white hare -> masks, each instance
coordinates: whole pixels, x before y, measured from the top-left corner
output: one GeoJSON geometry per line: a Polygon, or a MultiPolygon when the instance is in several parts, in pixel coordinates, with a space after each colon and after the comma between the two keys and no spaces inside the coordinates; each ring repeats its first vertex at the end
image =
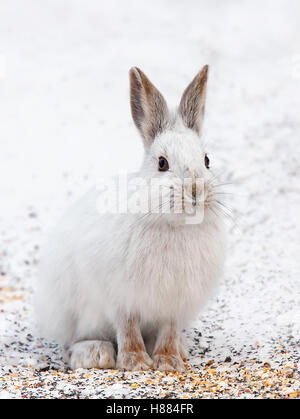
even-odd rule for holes
{"type": "MultiPolygon", "coordinates": [[[[209,161],[200,139],[204,113],[208,66],[204,66],[184,92],[179,107],[174,112],[170,112],[163,97],[139,68],[130,69],[130,84],[131,108],[133,119],[143,139],[145,151],[144,161],[137,176],[148,181],[155,177],[163,188],[172,177],[192,179],[192,207],[203,208],[204,214],[202,222],[190,223],[185,208],[185,199],[181,200],[183,212],[149,212],[145,214],[123,213],[101,213],[96,209],[100,194],[96,189],[89,192],[74,205],[65,216],[51,237],[42,255],[36,295],[36,313],[43,335],[64,345],[66,360],[71,368],[118,368],[128,370],[144,370],[152,367],[161,370],[181,370],[186,352],[181,337],[182,330],[197,316],[217,282],[222,270],[225,244],[222,219],[218,216],[216,191],[214,187],[214,178],[209,168],[209,161]],[[196,178],[204,182],[201,198],[195,191],[196,178]]],[[[173,193],[163,196],[174,210],[174,186],[173,193]]],[[[178,183],[175,189],[180,195],[184,192],[184,184],[178,183]]]]}

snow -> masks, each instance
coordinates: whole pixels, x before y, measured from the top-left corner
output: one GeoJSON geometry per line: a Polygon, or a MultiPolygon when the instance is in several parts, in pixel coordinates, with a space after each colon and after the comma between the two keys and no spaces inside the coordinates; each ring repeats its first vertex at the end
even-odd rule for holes
{"type": "MultiPolygon", "coordinates": [[[[138,64],[171,103],[177,104],[184,88],[203,65],[209,63],[210,69],[205,138],[212,167],[228,185],[227,203],[233,210],[235,222],[228,225],[229,237],[226,274],[216,294],[187,333],[191,347],[191,365],[196,367],[209,358],[221,363],[228,355],[239,362],[254,359],[279,365],[299,363],[300,317],[300,221],[300,159],[300,98],[300,6],[297,0],[249,1],[240,2],[157,0],[150,2],[111,0],[107,2],[75,0],[27,0],[3,0],[0,4],[0,268],[0,375],[7,374],[5,368],[17,368],[18,374],[45,362],[58,369],[63,368],[59,350],[53,343],[40,343],[35,334],[32,308],[33,284],[44,234],[50,230],[65,209],[100,177],[137,169],[142,161],[142,144],[131,121],[128,96],[128,69],[138,64]],[[209,351],[203,355],[195,343],[198,329],[209,343],[209,351]],[[285,352],[276,355],[278,346],[289,352],[289,361],[285,352]]],[[[108,396],[129,393],[119,382],[102,392],[108,396]]],[[[94,394],[93,384],[81,397],[94,394]]],[[[10,390],[15,397],[20,396],[19,389],[10,390]]],[[[4,384],[0,399],[7,394],[4,384]]],[[[59,395],[59,388],[49,395],[59,395]]]]}

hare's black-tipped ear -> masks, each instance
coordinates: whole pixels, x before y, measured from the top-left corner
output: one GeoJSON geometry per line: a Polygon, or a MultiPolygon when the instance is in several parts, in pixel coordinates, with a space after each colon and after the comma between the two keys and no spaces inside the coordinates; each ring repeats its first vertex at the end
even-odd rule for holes
{"type": "Polygon", "coordinates": [[[192,129],[199,135],[201,135],[201,130],[203,122],[204,117],[206,94],[206,89],[208,74],[208,64],[202,68],[202,69],[188,86],[185,90],[182,96],[179,108],[179,111],[186,126],[192,129]]]}
{"type": "Polygon", "coordinates": [[[147,147],[151,144],[155,137],[165,129],[168,123],[169,115],[167,105],[165,100],[161,94],[150,81],[144,73],[137,67],[130,68],[130,95],[131,111],[133,119],[143,138],[145,146],[147,147]]]}

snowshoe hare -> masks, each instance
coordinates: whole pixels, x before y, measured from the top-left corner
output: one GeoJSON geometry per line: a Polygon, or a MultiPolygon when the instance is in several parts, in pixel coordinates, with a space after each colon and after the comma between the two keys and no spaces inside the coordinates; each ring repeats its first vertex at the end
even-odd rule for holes
{"type": "Polygon", "coordinates": [[[99,211],[97,204],[102,195],[97,188],[90,191],[69,210],[52,235],[42,254],[36,296],[36,311],[42,335],[63,345],[66,361],[71,369],[84,368],[116,368],[128,370],[145,370],[151,368],[162,370],[183,370],[186,354],[181,335],[183,329],[197,316],[217,282],[222,270],[225,244],[222,219],[219,215],[216,179],[210,170],[208,158],[201,142],[201,131],[204,115],[208,66],[204,66],[183,93],[179,107],[173,113],[168,109],[165,99],[140,69],[135,67],[130,70],[130,93],[132,117],[143,139],[145,154],[142,166],[136,176],[148,182],[155,178],[162,190],[170,192],[162,195],[159,207],[142,214],[134,211],[107,213],[99,211]],[[195,212],[186,211],[188,199],[192,209],[203,209],[202,221],[195,221],[195,212]],[[191,193],[185,193],[185,184],[177,180],[185,178],[191,179],[191,193]],[[181,212],[175,210],[175,194],[180,195],[181,212]],[[196,187],[196,179],[201,179],[202,187],[200,193],[196,187]],[[177,179],[170,188],[170,179],[177,179]],[[170,211],[164,211],[168,203],[170,211]]]}

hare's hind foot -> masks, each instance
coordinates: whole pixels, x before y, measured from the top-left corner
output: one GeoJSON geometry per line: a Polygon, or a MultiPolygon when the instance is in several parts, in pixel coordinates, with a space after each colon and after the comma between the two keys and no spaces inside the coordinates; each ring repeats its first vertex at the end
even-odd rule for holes
{"type": "Polygon", "coordinates": [[[64,357],[70,368],[73,370],[81,368],[88,369],[92,368],[105,369],[111,369],[115,368],[116,360],[116,355],[115,350],[112,343],[107,341],[98,341],[81,341],[71,345],[65,352],[64,357]]]}

